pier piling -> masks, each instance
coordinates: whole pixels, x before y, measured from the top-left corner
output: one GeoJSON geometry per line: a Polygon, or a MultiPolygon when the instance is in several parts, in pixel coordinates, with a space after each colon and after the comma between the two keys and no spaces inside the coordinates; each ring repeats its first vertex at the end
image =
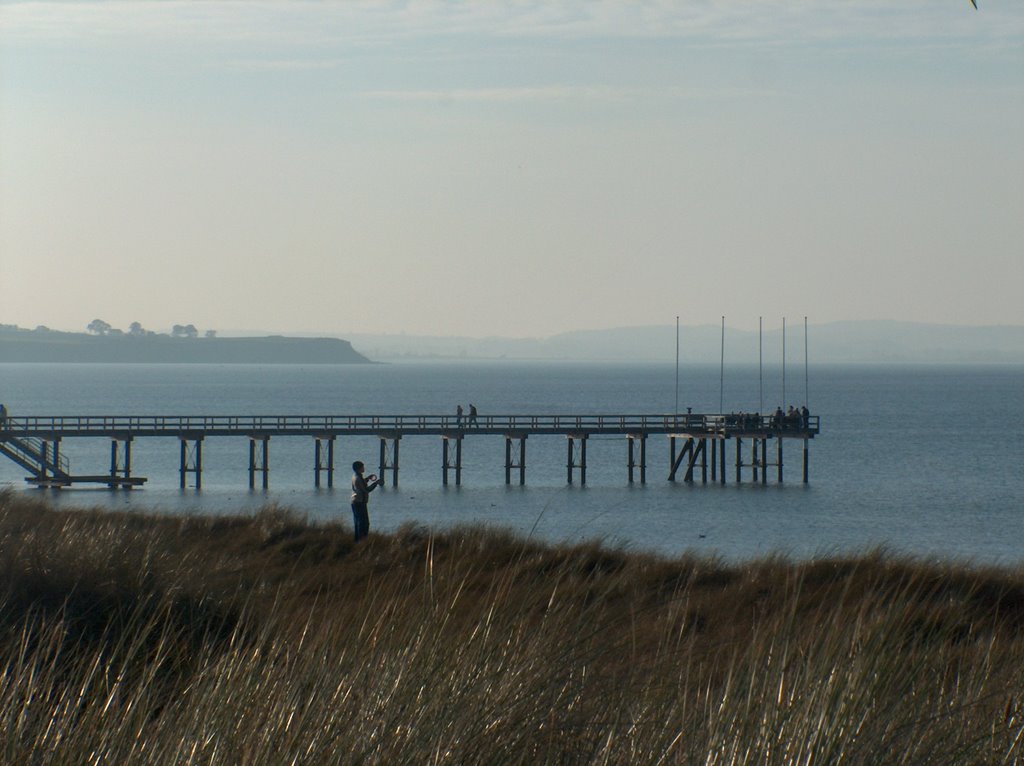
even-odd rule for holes
{"type": "Polygon", "coordinates": [[[761,438],[761,481],[763,485],[767,484],[767,438],[761,438]]]}
{"type": "Polygon", "coordinates": [[[586,447],[588,434],[568,434],[567,437],[567,483],[572,485],[574,476],[574,470],[578,468],[581,486],[586,485],[586,447]]]}
{"type": "Polygon", "coordinates": [[[258,472],[262,475],[262,489],[267,490],[269,486],[269,443],[270,437],[265,435],[252,435],[249,440],[249,467],[248,472],[250,489],[255,489],[255,477],[258,472]]]}
{"type": "Polygon", "coordinates": [[[740,484],[742,477],[741,478],[742,459],[742,440],[738,435],[735,440],[735,482],[740,484]]]}
{"type": "Polygon", "coordinates": [[[526,453],[526,443],[527,435],[520,433],[505,434],[505,481],[506,485],[511,484],[511,473],[513,469],[518,468],[519,472],[519,485],[525,485],[526,453]],[[519,441],[519,451],[518,463],[514,462],[512,457],[513,453],[513,441],[519,441]]]}
{"type": "Polygon", "coordinates": [[[131,453],[133,437],[129,436],[115,436],[111,436],[111,451],[110,480],[107,485],[111,490],[119,487],[132,488],[132,483],[119,481],[119,479],[131,479],[131,472],[132,468],[131,461],[131,453]]]}
{"type": "Polygon", "coordinates": [[[392,486],[397,488],[399,480],[399,450],[401,434],[380,435],[379,467],[378,476],[383,486],[386,474],[389,470],[392,475],[392,486]]]}
{"type": "Polygon", "coordinates": [[[194,477],[194,489],[200,490],[202,485],[202,454],[203,436],[194,434],[183,434],[179,437],[180,445],[180,488],[184,490],[187,486],[187,475],[191,473],[194,477]]]}
{"type": "Polygon", "coordinates": [[[804,438],[803,441],[803,474],[802,479],[804,484],[809,483],[809,448],[808,439],[804,438]]]}
{"type": "Polygon", "coordinates": [[[778,437],[777,442],[777,482],[781,484],[783,481],[783,439],[778,437]]]}
{"type": "Polygon", "coordinates": [[[453,469],[455,476],[455,482],[456,486],[461,486],[462,458],[462,445],[463,437],[461,433],[442,436],[442,482],[446,487],[449,483],[449,471],[453,469]],[[452,453],[450,446],[450,442],[454,442],[454,462],[451,461],[452,453]]]}
{"type": "Polygon", "coordinates": [[[326,473],[328,488],[333,488],[334,470],[334,448],[336,439],[335,435],[315,435],[314,440],[314,486],[320,489],[322,473],[326,473]]]}
{"type": "Polygon", "coordinates": [[[627,434],[628,452],[627,463],[629,484],[634,482],[634,470],[639,467],[639,480],[641,484],[646,483],[646,434],[627,434]],[[639,445],[639,463],[635,458],[635,445],[639,445]]]}

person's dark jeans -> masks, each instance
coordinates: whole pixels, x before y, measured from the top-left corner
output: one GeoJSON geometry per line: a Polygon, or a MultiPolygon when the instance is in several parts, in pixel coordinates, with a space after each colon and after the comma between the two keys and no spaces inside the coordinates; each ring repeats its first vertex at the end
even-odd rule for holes
{"type": "Polygon", "coordinates": [[[368,536],[369,527],[368,508],[366,502],[360,503],[356,502],[351,504],[353,514],[354,534],[355,543],[368,536]]]}

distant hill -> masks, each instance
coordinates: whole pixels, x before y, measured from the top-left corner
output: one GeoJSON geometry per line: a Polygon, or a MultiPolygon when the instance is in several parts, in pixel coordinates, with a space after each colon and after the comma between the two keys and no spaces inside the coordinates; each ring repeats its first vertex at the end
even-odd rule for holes
{"type": "MultiPolygon", "coordinates": [[[[355,351],[349,340],[324,337],[243,337],[185,338],[162,334],[133,335],[118,333],[95,335],[0,325],[0,362],[251,363],[312,364],[369,363],[369,358],[398,360],[435,359],[489,359],[635,362],[675,360],[675,325],[628,327],[568,332],[541,338],[471,337],[354,334],[349,337],[364,353],[355,351]]],[[[1024,364],[1024,326],[958,326],[878,320],[811,324],[807,335],[811,363],[931,363],[1024,364]]],[[[717,324],[681,327],[680,358],[683,363],[718,363],[722,330],[717,324]]],[[[758,332],[726,328],[725,347],[727,363],[758,363],[758,332]]],[[[800,320],[787,327],[787,359],[792,362],[802,361],[804,348],[803,326],[800,320]]],[[[781,328],[774,327],[763,334],[764,363],[776,365],[781,358],[781,328]]]]}
{"type": "Polygon", "coordinates": [[[62,332],[43,329],[28,330],[5,326],[0,328],[0,362],[103,363],[201,363],[234,364],[329,364],[370,363],[369,359],[353,349],[349,341],[336,338],[299,338],[278,336],[222,338],[186,338],[160,334],[134,336],[125,334],[101,335],[62,332]]]}
{"type": "MultiPolygon", "coordinates": [[[[808,332],[809,358],[816,363],[957,363],[1024,364],[1024,326],[960,326],[888,321],[846,321],[810,325],[808,332]]],[[[425,358],[570,360],[587,361],[675,361],[675,326],[663,325],[566,332],[544,338],[460,337],[437,337],[406,335],[352,335],[353,342],[377,359],[425,358]]],[[[718,363],[722,331],[719,325],[682,326],[679,357],[685,363],[718,363]]],[[[758,363],[758,332],[726,328],[725,344],[726,361],[758,363]]],[[[786,328],[787,360],[803,359],[804,344],[802,319],[786,328]]],[[[764,361],[770,365],[781,360],[782,330],[776,327],[763,333],[764,361]]]]}

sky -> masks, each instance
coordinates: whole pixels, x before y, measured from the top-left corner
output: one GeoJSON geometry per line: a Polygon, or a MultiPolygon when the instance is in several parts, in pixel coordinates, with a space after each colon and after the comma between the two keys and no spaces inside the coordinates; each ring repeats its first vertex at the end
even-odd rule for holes
{"type": "Polygon", "coordinates": [[[125,329],[133,320],[159,332],[179,323],[206,329],[524,337],[620,326],[717,323],[756,329],[759,317],[810,317],[810,321],[890,319],[957,324],[1024,324],[1024,4],[1018,0],[960,0],[716,0],[629,2],[216,2],[0,2],[0,323],[81,331],[95,317],[125,329]]]}

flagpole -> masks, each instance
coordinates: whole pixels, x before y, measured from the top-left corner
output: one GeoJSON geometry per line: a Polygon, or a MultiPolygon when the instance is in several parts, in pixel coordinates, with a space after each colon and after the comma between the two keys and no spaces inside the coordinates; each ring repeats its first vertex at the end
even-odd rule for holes
{"type": "Polygon", "coordinates": [[[807,316],[804,317],[805,363],[805,395],[804,406],[809,408],[808,399],[809,401],[809,372],[808,349],[808,333],[807,316]]]}
{"type": "Polygon", "coordinates": [[[679,317],[677,314],[676,321],[676,337],[675,360],[675,396],[674,419],[675,423],[679,412],[679,340],[680,336],[679,323],[679,317]]]}
{"type": "Polygon", "coordinates": [[[783,316],[782,323],[782,408],[785,409],[786,403],[786,320],[783,316]]]}
{"type": "Polygon", "coordinates": [[[722,315],[721,324],[721,350],[720,373],[720,401],[719,414],[724,413],[724,349],[725,327],[725,317],[722,315]]]}
{"type": "Polygon", "coordinates": [[[759,317],[759,413],[764,414],[763,393],[763,317],[759,317]]]}

